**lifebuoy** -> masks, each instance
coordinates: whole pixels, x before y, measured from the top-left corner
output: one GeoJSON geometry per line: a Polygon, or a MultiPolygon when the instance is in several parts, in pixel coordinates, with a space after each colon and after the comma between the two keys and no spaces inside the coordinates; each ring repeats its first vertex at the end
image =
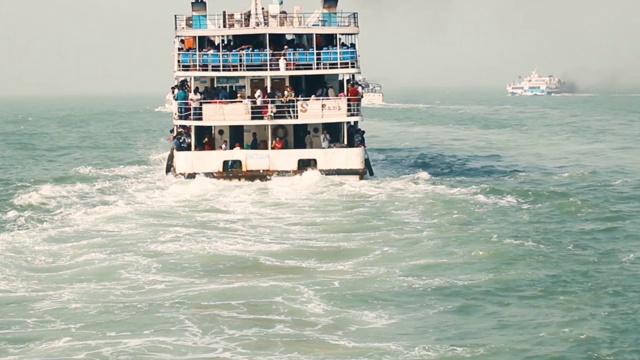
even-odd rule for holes
{"type": "Polygon", "coordinates": [[[275,137],[279,137],[282,139],[284,139],[288,137],[288,131],[285,125],[279,125],[273,128],[273,136],[275,137]]]}

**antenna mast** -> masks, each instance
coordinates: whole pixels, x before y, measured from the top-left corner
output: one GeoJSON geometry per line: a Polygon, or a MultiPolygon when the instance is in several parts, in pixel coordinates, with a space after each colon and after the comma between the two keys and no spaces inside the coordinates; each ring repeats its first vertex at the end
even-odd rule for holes
{"type": "Polygon", "coordinates": [[[264,25],[264,13],[263,15],[261,0],[252,0],[251,13],[251,22],[252,26],[257,27],[265,26],[264,25]]]}

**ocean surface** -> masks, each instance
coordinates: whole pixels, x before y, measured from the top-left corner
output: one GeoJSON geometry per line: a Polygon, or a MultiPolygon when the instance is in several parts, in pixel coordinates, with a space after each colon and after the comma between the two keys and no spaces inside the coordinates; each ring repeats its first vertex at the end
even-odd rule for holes
{"type": "Polygon", "coordinates": [[[154,109],[164,104],[164,94],[114,97],[0,99],[1,148],[0,195],[0,359],[637,359],[640,354],[640,95],[611,93],[526,98],[506,97],[502,91],[446,90],[386,91],[386,105],[365,108],[364,130],[376,177],[361,182],[320,176],[317,172],[260,183],[183,180],[164,175],[170,117],[154,109]]]}

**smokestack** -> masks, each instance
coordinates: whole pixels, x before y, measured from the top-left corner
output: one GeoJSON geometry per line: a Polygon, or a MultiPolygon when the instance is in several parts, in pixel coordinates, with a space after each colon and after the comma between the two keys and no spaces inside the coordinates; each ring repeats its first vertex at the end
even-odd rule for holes
{"type": "Polygon", "coordinates": [[[339,0],[322,0],[322,7],[325,11],[330,12],[336,12],[337,10],[339,0]]]}

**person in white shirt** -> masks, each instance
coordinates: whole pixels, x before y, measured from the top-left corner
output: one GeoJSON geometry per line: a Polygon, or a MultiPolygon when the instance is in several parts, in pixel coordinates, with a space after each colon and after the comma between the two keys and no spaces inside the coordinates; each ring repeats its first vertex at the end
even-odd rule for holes
{"type": "Polygon", "coordinates": [[[262,90],[258,88],[255,92],[254,97],[256,100],[256,104],[259,105],[263,105],[263,95],[262,90]]]}
{"type": "Polygon", "coordinates": [[[191,103],[193,114],[193,119],[196,120],[202,120],[202,109],[200,105],[200,102],[202,98],[202,96],[199,90],[199,87],[196,86],[194,90],[191,94],[189,98],[189,100],[191,103]]]}
{"type": "Polygon", "coordinates": [[[308,149],[312,149],[313,147],[313,141],[311,136],[311,132],[309,131],[307,131],[307,134],[305,138],[306,148],[308,149]]]}
{"type": "Polygon", "coordinates": [[[328,134],[326,129],[322,131],[321,141],[322,145],[322,148],[325,149],[329,148],[331,139],[330,135],[328,134]]]}
{"type": "Polygon", "coordinates": [[[252,120],[261,119],[262,115],[263,98],[263,94],[262,90],[259,88],[255,90],[254,96],[255,100],[255,104],[252,107],[252,120]]]}
{"type": "Polygon", "coordinates": [[[283,100],[282,101],[286,104],[287,114],[287,118],[295,118],[296,116],[295,112],[296,108],[295,92],[293,90],[290,86],[286,86],[285,88],[283,100]]]}
{"type": "Polygon", "coordinates": [[[335,98],[336,96],[335,89],[334,91],[332,84],[328,85],[327,94],[328,97],[331,98],[335,98]]]}

